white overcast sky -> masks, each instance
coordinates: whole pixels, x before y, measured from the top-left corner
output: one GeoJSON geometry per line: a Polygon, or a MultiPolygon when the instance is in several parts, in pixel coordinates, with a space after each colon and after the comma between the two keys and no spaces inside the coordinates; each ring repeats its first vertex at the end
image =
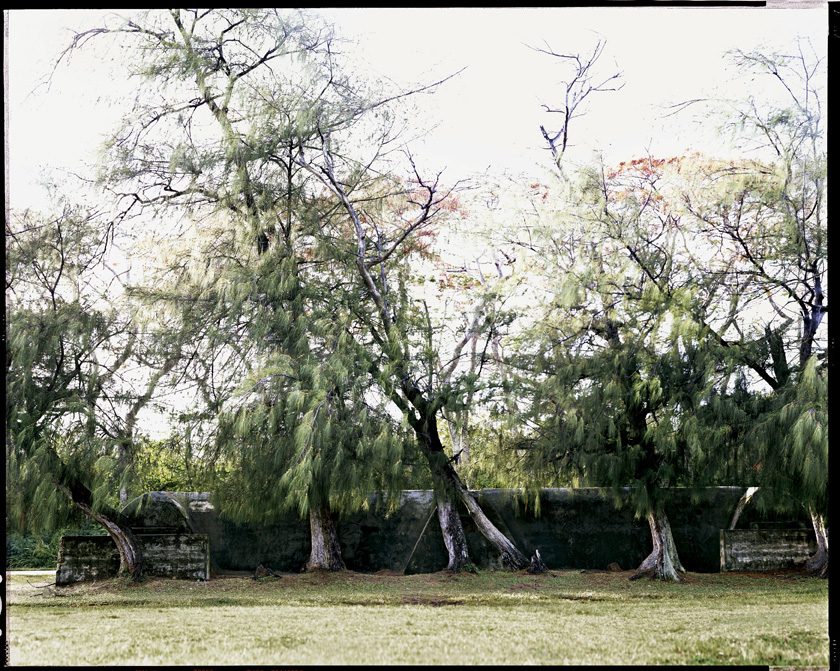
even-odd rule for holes
{"type": "MultiPolygon", "coordinates": [[[[588,52],[600,36],[608,44],[598,67],[605,77],[617,69],[624,72],[624,89],[593,97],[589,113],[571,131],[576,154],[583,161],[591,149],[602,149],[615,162],[650,150],[658,155],[673,155],[687,148],[704,149],[689,118],[663,118],[661,105],[711,94],[736,95],[743,92],[724,89],[733,76],[722,56],[727,49],[786,48],[798,37],[808,37],[819,55],[824,55],[827,32],[827,5],[809,2],[804,10],[792,2],[783,8],[679,8],[399,9],[319,10],[338,25],[341,34],[358,42],[357,52],[377,74],[400,82],[431,81],[466,67],[465,71],[423,101],[428,122],[439,124],[424,145],[416,148],[423,167],[436,171],[446,167],[445,177],[454,180],[489,167],[516,172],[530,171],[547,157],[539,130],[541,122],[551,129],[553,119],[542,111],[541,103],[559,104],[563,72],[554,60],[525,46],[549,46],[560,53],[588,52]]],[[[82,171],[94,160],[97,144],[130,99],[112,52],[106,49],[78,56],[55,72],[50,88],[37,86],[69,39],[68,28],[79,30],[102,25],[104,10],[10,10],[8,44],[9,89],[8,94],[11,200],[13,207],[37,206],[44,199],[36,186],[49,168],[82,171]]]]}

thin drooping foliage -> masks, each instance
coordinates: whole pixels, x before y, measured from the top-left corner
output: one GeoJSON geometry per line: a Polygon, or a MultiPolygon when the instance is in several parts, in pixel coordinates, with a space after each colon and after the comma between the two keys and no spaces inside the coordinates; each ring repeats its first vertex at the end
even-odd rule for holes
{"type": "Polygon", "coordinates": [[[66,204],[54,218],[30,212],[12,218],[6,225],[7,281],[6,401],[7,501],[13,516],[29,515],[30,523],[40,518],[48,526],[65,516],[67,504],[103,525],[119,548],[121,568],[139,580],[144,572],[144,559],[112,493],[114,480],[119,478],[117,455],[130,430],[124,415],[132,393],[123,376],[126,363],[134,353],[136,342],[132,336],[132,319],[107,299],[100,272],[110,233],[99,213],[66,204]]]}
{"type": "MultiPolygon", "coordinates": [[[[138,106],[138,116],[116,135],[100,181],[117,194],[128,194],[126,212],[185,215],[182,237],[164,232],[174,256],[152,288],[134,291],[148,302],[169,302],[184,324],[177,337],[195,351],[170,377],[195,383],[218,424],[212,447],[239,473],[226,482],[242,504],[232,504],[230,514],[242,518],[275,515],[279,505],[309,513],[314,535],[336,548],[330,508],[363,505],[365,493],[401,482],[407,428],[411,429],[439,489],[438,507],[446,537],[452,536],[451,568],[471,564],[455,505],[461,499],[512,566],[525,566],[525,558],[485,517],[450,464],[437,432],[437,420],[454,381],[424,383],[426,359],[413,348],[430,326],[421,320],[406,287],[409,258],[422,250],[417,235],[438,219],[449,191],[422,177],[408,155],[409,176],[400,177],[390,161],[399,128],[393,107],[413,92],[377,92],[346,70],[329,27],[295,12],[222,10],[204,13],[176,11],[148,14],[117,30],[145,44],[139,70],[151,88],[167,92],[160,105],[138,106]]],[[[340,558],[332,550],[323,568],[341,567],[340,558]]]]}
{"type": "Polygon", "coordinates": [[[74,208],[44,219],[27,214],[7,222],[9,333],[7,340],[7,474],[20,503],[49,517],[66,501],[103,523],[119,545],[124,568],[140,579],[144,562],[116,507],[140,481],[138,415],[165,392],[173,397],[174,445],[185,447],[188,463],[206,468],[195,480],[213,488],[222,513],[234,521],[267,521],[290,509],[309,519],[313,542],[307,569],[343,568],[335,516],[367,505],[374,490],[395,506],[400,488],[432,485],[450,569],[472,568],[459,508],[464,506],[508,569],[529,565],[521,549],[490,522],[464,481],[475,475],[522,486],[537,505],[539,486],[575,483],[608,488],[650,523],[652,552],[638,570],[678,582],[683,571],[668,520],[668,487],[725,484],[759,487],[758,505],[805,506],[820,545],[808,567],[827,577],[827,440],[825,145],[821,111],[820,64],[805,54],[733,53],[736,65],[779,86],[776,100],[754,95],[717,105],[729,130],[766,153],[733,160],[706,156],[642,157],[612,167],[597,161],[574,171],[566,165],[571,127],[591,93],[612,90],[619,76],[595,77],[603,42],[587,57],[539,50],[573,68],[559,106],[544,106],[561,124],[542,131],[560,184],[484,185],[467,212],[440,176],[420,169],[402,139],[414,96],[444,82],[401,89],[362,77],[331,27],[310,12],[269,9],[212,9],[139,12],[115,28],[97,28],[77,35],[69,51],[103,39],[119,40],[131,55],[126,67],[138,81],[136,103],[106,145],[97,185],[116,202],[116,215],[106,218],[74,208]],[[452,222],[482,221],[494,271],[477,255],[451,267],[435,246],[436,235],[452,222]],[[98,287],[118,221],[142,276],[114,292],[98,287]],[[424,284],[434,264],[461,315],[429,308],[424,284]],[[500,212],[493,204],[515,192],[516,205],[500,212]]]}
{"type": "MultiPolygon", "coordinates": [[[[791,499],[806,507],[814,522],[821,549],[810,565],[827,568],[827,539],[823,533],[827,474],[827,422],[819,411],[827,399],[824,356],[814,348],[828,304],[825,292],[824,147],[820,122],[819,62],[809,62],[800,49],[799,57],[735,53],[735,61],[780,83],[788,101],[769,108],[750,97],[745,104],[733,103],[726,113],[745,139],[758,137],[774,151],[767,160],[722,161],[699,155],[666,159],[650,157],[582,172],[577,201],[541,246],[557,280],[541,323],[534,329],[532,407],[524,419],[534,425],[527,448],[532,468],[569,473],[592,485],[630,488],[639,513],[648,514],[654,539],[654,554],[669,544],[656,536],[667,526],[655,493],[663,484],[767,484],[762,495],[780,505],[791,499]]],[[[676,580],[677,573],[658,564],[654,573],[676,580]]],[[[679,564],[674,550],[670,564],[679,564]]]]}

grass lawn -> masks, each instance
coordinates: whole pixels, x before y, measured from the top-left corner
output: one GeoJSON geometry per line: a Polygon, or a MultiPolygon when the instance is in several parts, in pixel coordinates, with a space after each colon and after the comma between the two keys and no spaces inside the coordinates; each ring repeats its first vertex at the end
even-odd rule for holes
{"type": "Polygon", "coordinates": [[[687,574],[687,585],[662,584],[645,578],[630,583],[628,573],[582,573],[578,571],[554,571],[544,576],[499,572],[412,575],[339,573],[288,575],[256,581],[246,577],[222,577],[201,583],[152,578],[137,585],[118,579],[55,588],[51,576],[12,576],[10,587],[10,640],[12,665],[126,665],[501,664],[680,664],[801,666],[828,666],[828,582],[787,571],[764,574],[687,574]]]}

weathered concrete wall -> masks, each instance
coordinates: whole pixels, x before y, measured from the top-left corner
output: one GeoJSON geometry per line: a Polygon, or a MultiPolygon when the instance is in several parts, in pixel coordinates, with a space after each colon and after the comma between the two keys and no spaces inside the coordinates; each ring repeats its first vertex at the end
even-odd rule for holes
{"type": "Polygon", "coordinates": [[[210,494],[193,492],[161,492],[177,502],[186,513],[192,533],[207,534],[209,541],[210,567],[215,573],[227,570],[240,571],[253,571],[259,563],[278,571],[296,572],[300,570],[309,558],[310,546],[309,522],[288,514],[272,525],[240,525],[224,519],[210,502],[210,494]]]}
{"type": "MultiPolygon", "coordinates": [[[[618,507],[607,493],[595,488],[563,489],[543,489],[540,496],[540,514],[517,503],[515,490],[481,490],[474,493],[489,519],[529,557],[538,549],[545,563],[552,568],[587,568],[602,569],[615,562],[627,569],[637,566],[652,550],[648,521],[635,519],[631,510],[618,507]]],[[[414,506],[409,520],[401,519],[405,503],[401,505],[398,519],[387,523],[374,513],[351,517],[338,523],[343,550],[348,545],[348,566],[353,562],[361,571],[386,567],[400,570],[400,560],[420,538],[415,554],[406,565],[406,573],[434,572],[447,563],[437,515],[431,515],[433,504],[431,492],[415,492],[411,494],[414,506]],[[428,524],[421,539],[418,532],[428,519],[428,524]],[[397,541],[392,547],[381,547],[393,539],[397,541]],[[354,541],[357,535],[362,538],[357,545],[354,541]]],[[[669,492],[667,510],[680,557],[688,571],[717,572],[719,564],[719,530],[728,525],[743,488],[710,488],[702,492],[700,500],[695,503],[689,490],[675,488],[669,492]]],[[[499,555],[483,537],[464,507],[460,510],[471,555],[479,568],[496,568],[499,555]]]]}
{"type": "Polygon", "coordinates": [[[741,530],[720,530],[720,571],[762,571],[800,567],[818,550],[814,530],[794,529],[741,529],[741,530]]]}
{"type": "MultiPolygon", "coordinates": [[[[152,576],[196,580],[209,580],[210,574],[208,537],[204,535],[188,534],[148,534],[136,536],[146,562],[148,575],[152,576]]],[[[111,578],[117,575],[119,570],[119,551],[110,536],[65,536],[60,539],[56,585],[66,585],[81,581],[111,578]]]]}
{"type": "Polygon", "coordinates": [[[119,553],[112,539],[108,536],[64,536],[60,539],[56,577],[56,584],[62,586],[85,580],[98,580],[114,577],[119,572],[119,553]]]}
{"type": "MultiPolygon", "coordinates": [[[[539,517],[516,501],[516,490],[481,490],[474,493],[490,519],[529,557],[537,548],[549,568],[604,568],[614,561],[626,569],[636,567],[652,549],[647,520],[635,518],[629,508],[617,508],[610,495],[597,489],[557,489],[542,490],[539,517]]],[[[338,527],[343,556],[349,569],[360,571],[393,570],[409,574],[438,571],[447,561],[431,491],[402,491],[397,512],[384,514],[385,502],[380,496],[371,496],[369,510],[338,518],[338,527]]],[[[308,522],[291,515],[272,525],[238,525],[223,519],[211,503],[209,493],[167,493],[187,515],[191,531],[209,536],[211,567],[216,571],[233,570],[252,571],[259,563],[280,571],[298,571],[306,562],[310,548],[308,522]]],[[[717,487],[695,492],[678,488],[671,489],[666,507],[681,560],[688,571],[717,572],[720,568],[720,530],[727,528],[744,487],[717,487]]],[[[472,558],[480,568],[494,568],[499,556],[483,537],[464,508],[460,512],[472,558]]],[[[747,509],[741,518],[740,525],[755,524],[758,518],[747,509]]]]}
{"type": "MultiPolygon", "coordinates": [[[[579,568],[602,569],[616,561],[624,570],[636,567],[652,549],[648,521],[635,518],[628,507],[616,507],[613,497],[598,489],[543,489],[540,495],[540,514],[518,502],[516,490],[481,490],[473,493],[492,522],[529,557],[538,549],[549,568],[579,568]]],[[[129,503],[123,511],[140,540],[156,534],[197,534],[205,537],[210,571],[253,571],[259,563],[278,571],[297,572],[305,565],[310,551],[309,522],[290,513],[267,525],[241,525],[226,520],[211,502],[211,494],[190,492],[150,492],[129,503]]],[[[402,491],[395,512],[386,513],[386,500],[380,495],[371,496],[368,510],[336,518],[341,546],[347,568],[358,571],[392,570],[409,574],[439,571],[448,562],[431,491],[402,491]]],[[[681,561],[689,572],[718,572],[721,568],[721,529],[727,529],[744,487],[717,487],[698,491],[676,488],[669,491],[666,508],[681,561]]],[[[498,554],[481,534],[464,507],[459,508],[471,556],[480,568],[497,568],[498,554]]],[[[71,554],[87,557],[88,569],[72,569],[75,558],[65,557],[66,571],[92,576],[113,575],[117,569],[116,547],[105,537],[113,555],[94,562],[88,543],[103,542],[85,538],[71,554]]],[[[761,517],[749,507],[740,518],[739,526],[768,529],[775,525],[808,528],[807,520],[784,520],[761,517]]],[[[169,561],[165,547],[150,547],[147,558],[151,576],[169,561]]],[[[190,560],[194,564],[203,561],[197,556],[190,560]]]]}

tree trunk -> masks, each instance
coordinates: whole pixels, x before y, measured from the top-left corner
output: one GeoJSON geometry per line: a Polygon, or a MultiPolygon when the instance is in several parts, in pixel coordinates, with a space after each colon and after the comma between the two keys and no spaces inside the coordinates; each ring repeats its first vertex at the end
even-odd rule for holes
{"type": "Polygon", "coordinates": [[[682,582],[678,572],[686,572],[679,559],[669,523],[662,504],[658,503],[649,509],[648,516],[653,545],[653,550],[639,566],[636,573],[629,579],[634,580],[648,574],[655,578],[665,581],[682,582]]]}
{"type": "MultiPolygon", "coordinates": [[[[443,521],[445,516],[448,524],[460,526],[460,532],[452,532],[464,535],[454,502],[456,497],[462,501],[482,534],[500,553],[504,565],[514,570],[524,569],[529,566],[529,562],[510,540],[493,525],[470,493],[446,456],[438,433],[436,417],[429,417],[419,431],[415,426],[415,430],[424,448],[436,486],[436,495],[439,501],[438,513],[447,546],[452,542],[455,549],[459,548],[457,534],[448,538],[443,521]],[[447,510],[442,511],[437,490],[439,486],[446,495],[446,503],[451,502],[451,516],[447,510]]],[[[450,552],[450,563],[454,558],[450,552]]],[[[464,546],[466,552],[466,542],[464,546]]]]}
{"type": "Polygon", "coordinates": [[[731,521],[729,527],[730,530],[734,530],[740,516],[748,503],[759,488],[757,487],[748,487],[740,499],[737,505],[731,521]]]}
{"type": "Polygon", "coordinates": [[[817,512],[813,506],[809,506],[809,510],[817,541],[817,550],[815,554],[806,561],[805,570],[814,573],[817,577],[824,578],[828,578],[829,551],[828,550],[828,534],[824,523],[824,519],[823,515],[817,512]]]}
{"type": "Polygon", "coordinates": [[[125,476],[125,472],[127,468],[128,454],[128,449],[125,443],[119,443],[118,462],[120,487],[119,494],[120,508],[123,509],[127,505],[129,498],[129,493],[127,489],[124,485],[125,476]]]}
{"type": "MultiPolygon", "coordinates": [[[[469,414],[466,409],[462,409],[451,414],[445,417],[447,424],[452,445],[454,462],[457,464],[457,470],[468,488],[470,485],[466,472],[469,466],[470,458],[469,440],[468,435],[469,414]]],[[[468,398],[467,403],[471,402],[468,398]]]]}
{"type": "Polygon", "coordinates": [[[813,298],[807,307],[803,304],[802,339],[800,343],[799,361],[800,367],[804,368],[808,360],[812,356],[813,344],[819,327],[828,308],[823,305],[825,297],[822,288],[820,274],[815,271],[812,279],[813,283],[812,294],[813,298]]]}
{"type": "Polygon", "coordinates": [[[502,532],[490,521],[473,496],[460,479],[457,473],[451,468],[456,493],[465,506],[476,525],[482,534],[500,553],[503,565],[513,570],[520,570],[528,567],[531,563],[502,532]]]}
{"type": "Polygon", "coordinates": [[[465,568],[469,570],[473,565],[468,549],[466,538],[457,508],[457,500],[451,488],[443,480],[438,479],[435,486],[435,495],[438,517],[444,542],[448,555],[448,563],[445,569],[457,572],[465,568]]]}
{"type": "Polygon", "coordinates": [[[102,515],[86,510],[86,514],[104,526],[109,535],[117,546],[120,556],[120,573],[125,573],[130,575],[133,581],[138,582],[144,578],[146,570],[145,561],[137,540],[130,528],[125,523],[113,521],[102,515]]]}
{"type": "Polygon", "coordinates": [[[305,567],[306,571],[317,570],[339,571],[346,568],[342,559],[340,545],[336,526],[330,515],[329,507],[325,502],[310,508],[311,549],[310,557],[305,567]]]}
{"type": "Polygon", "coordinates": [[[92,494],[88,488],[77,480],[73,480],[70,484],[59,484],[60,489],[69,497],[73,504],[79,508],[89,517],[103,526],[117,547],[120,557],[120,573],[126,573],[130,575],[133,581],[138,582],[144,578],[146,570],[145,561],[137,540],[122,513],[107,507],[95,511],[92,504],[92,494]]]}

